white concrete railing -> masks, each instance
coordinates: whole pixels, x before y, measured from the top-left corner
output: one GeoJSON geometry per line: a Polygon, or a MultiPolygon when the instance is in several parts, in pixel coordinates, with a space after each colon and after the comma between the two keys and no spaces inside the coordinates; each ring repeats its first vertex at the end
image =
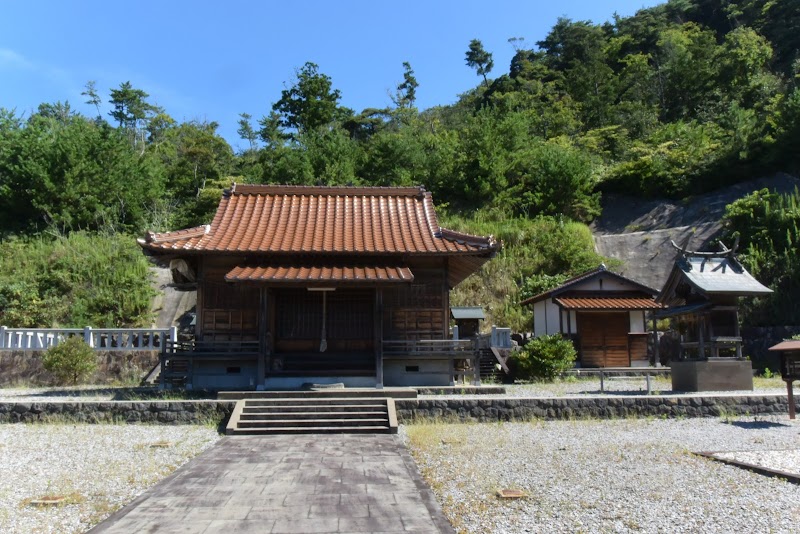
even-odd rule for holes
{"type": "Polygon", "coordinates": [[[503,328],[492,326],[490,346],[495,348],[508,349],[512,348],[511,328],[503,328]]]}
{"type": "Polygon", "coordinates": [[[33,329],[19,328],[8,328],[0,325],[0,350],[45,350],[75,336],[81,337],[89,346],[97,350],[110,351],[161,350],[167,340],[172,341],[177,341],[177,327],[163,328],[125,328],[111,329],[86,327],[82,329],[56,328],[33,329]]]}
{"type": "MultiPolygon", "coordinates": [[[[479,340],[479,348],[487,348],[491,347],[503,349],[512,349],[511,328],[504,328],[493,326],[492,327],[491,334],[482,334],[478,336],[479,340]]],[[[455,340],[459,340],[459,329],[457,325],[450,328],[451,339],[455,340]]]]}

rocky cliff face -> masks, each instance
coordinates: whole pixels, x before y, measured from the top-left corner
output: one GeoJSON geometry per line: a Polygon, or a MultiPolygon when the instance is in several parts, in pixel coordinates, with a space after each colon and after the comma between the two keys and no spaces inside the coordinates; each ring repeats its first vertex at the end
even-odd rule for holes
{"type": "Polygon", "coordinates": [[[783,173],[770,177],[744,182],[728,188],[679,202],[668,200],[646,200],[620,195],[609,195],[604,199],[602,216],[592,224],[596,250],[600,254],[622,261],[621,274],[658,290],[662,288],[672,266],[676,252],[670,245],[671,240],[682,246],[688,239],[690,249],[701,250],[710,248],[722,228],[721,221],[728,204],[753,192],[765,188],[784,193],[789,192],[800,186],[800,179],[783,173]]]}

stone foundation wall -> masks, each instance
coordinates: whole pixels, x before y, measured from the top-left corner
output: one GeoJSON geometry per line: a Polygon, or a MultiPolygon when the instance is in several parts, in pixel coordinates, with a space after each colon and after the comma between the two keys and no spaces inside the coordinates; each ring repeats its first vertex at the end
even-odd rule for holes
{"type": "Polygon", "coordinates": [[[438,420],[460,422],[489,422],[540,419],[558,420],[588,418],[660,417],[716,417],[728,415],[788,415],[788,403],[786,395],[731,395],[727,396],[639,396],[626,398],[616,397],[532,398],[486,399],[450,399],[444,400],[394,399],[399,423],[409,423],[420,420],[438,420]]]}
{"type": "MultiPolygon", "coordinates": [[[[557,420],[589,418],[662,417],[717,417],[729,415],[788,415],[787,397],[783,395],[721,395],[712,397],[694,396],[577,397],[569,398],[447,399],[436,400],[408,399],[394,399],[399,423],[410,423],[423,420],[439,420],[449,422],[490,422],[538,419],[557,420]]],[[[226,424],[236,401],[125,401],[103,402],[37,402],[0,403],[0,423],[72,422],[93,423],[202,424],[226,424]]]]}
{"type": "MultiPolygon", "coordinates": [[[[159,351],[96,351],[98,369],[93,381],[97,383],[120,382],[137,382],[159,362],[159,351]]],[[[52,375],[43,369],[42,360],[45,351],[35,351],[1,350],[0,355],[0,387],[14,385],[21,383],[31,385],[49,385],[54,382],[52,375]]]]}
{"type": "Polygon", "coordinates": [[[235,405],[235,401],[157,401],[37,402],[0,403],[0,423],[70,422],[93,423],[138,423],[161,424],[218,424],[228,419],[235,405]]]}

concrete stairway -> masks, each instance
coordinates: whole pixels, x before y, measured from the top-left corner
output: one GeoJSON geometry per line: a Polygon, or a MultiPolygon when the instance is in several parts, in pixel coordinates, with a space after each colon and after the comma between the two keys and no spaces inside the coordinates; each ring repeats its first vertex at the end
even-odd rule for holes
{"type": "Polygon", "coordinates": [[[247,398],[238,400],[226,429],[227,435],[338,433],[397,433],[397,421],[393,399],[386,397],[319,397],[307,398],[286,396],[274,398],[247,398]]]}

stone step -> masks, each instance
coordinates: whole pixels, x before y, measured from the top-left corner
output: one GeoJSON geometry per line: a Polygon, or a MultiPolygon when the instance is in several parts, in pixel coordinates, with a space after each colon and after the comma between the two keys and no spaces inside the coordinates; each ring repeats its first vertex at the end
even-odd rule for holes
{"type": "Polygon", "coordinates": [[[338,428],[341,433],[350,432],[354,429],[369,429],[367,431],[397,433],[397,422],[393,398],[349,398],[333,399],[317,398],[315,399],[243,399],[237,402],[227,426],[226,433],[232,435],[245,433],[280,433],[287,428],[286,433],[297,433],[301,432],[308,433],[317,431],[325,433],[335,432],[338,428]]]}
{"type": "Polygon", "coordinates": [[[361,409],[383,407],[387,406],[384,399],[380,399],[380,403],[373,400],[362,400],[356,399],[352,402],[345,401],[337,402],[321,402],[317,401],[311,402],[283,401],[246,401],[245,409],[272,409],[303,410],[348,409],[361,409]]]}
{"type": "Polygon", "coordinates": [[[327,398],[417,398],[417,390],[413,388],[386,388],[382,389],[372,388],[349,388],[342,388],[323,390],[269,391],[219,391],[216,397],[221,400],[260,399],[304,399],[327,398]]]}
{"type": "Polygon", "coordinates": [[[386,421],[387,415],[386,409],[382,411],[364,411],[354,412],[332,411],[327,412],[323,411],[297,412],[250,412],[242,413],[239,421],[264,420],[304,419],[352,419],[357,420],[361,419],[378,418],[386,421]]]}
{"type": "Polygon", "coordinates": [[[291,419],[269,420],[262,419],[256,420],[239,420],[238,428],[257,428],[310,427],[332,427],[343,426],[350,427],[373,426],[382,426],[387,425],[387,418],[383,417],[381,418],[374,418],[354,419],[350,418],[332,419],[291,419]]]}
{"type": "Polygon", "coordinates": [[[385,434],[397,432],[388,426],[376,425],[374,426],[344,426],[328,427],[324,426],[312,427],[287,427],[265,428],[239,428],[232,431],[227,431],[228,435],[268,435],[291,434],[323,434],[338,433],[365,434],[385,434]]]}
{"type": "Polygon", "coordinates": [[[386,405],[364,404],[366,405],[319,405],[303,406],[285,405],[263,406],[246,406],[242,413],[270,413],[281,412],[288,413],[293,412],[297,413],[308,412],[329,412],[333,411],[346,412],[373,411],[379,411],[386,412],[386,405]]]}

